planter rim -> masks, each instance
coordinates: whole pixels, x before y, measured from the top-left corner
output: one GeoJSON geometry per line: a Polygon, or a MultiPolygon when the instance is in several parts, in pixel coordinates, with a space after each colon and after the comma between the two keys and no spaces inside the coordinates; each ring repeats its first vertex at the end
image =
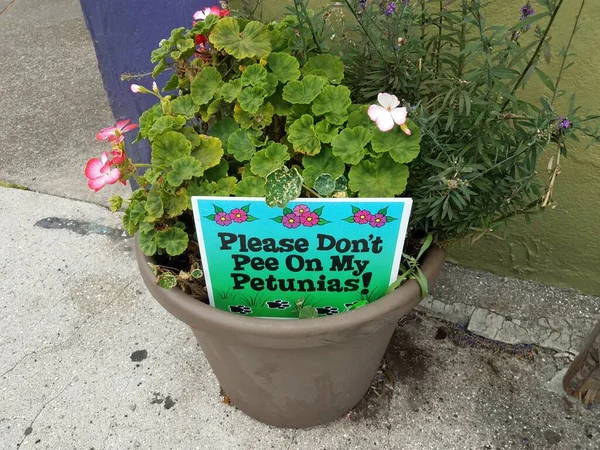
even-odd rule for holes
{"type": "MultiPolygon", "coordinates": [[[[278,337],[284,335],[289,338],[343,331],[365,323],[381,320],[387,315],[400,308],[410,311],[422,300],[419,283],[414,280],[409,280],[391,293],[363,307],[336,315],[309,319],[290,319],[292,320],[247,317],[227,312],[208,305],[186,294],[176,287],[170,290],[162,288],[155,283],[155,276],[148,265],[152,260],[141,252],[136,234],[135,241],[135,252],[143,280],[150,291],[155,297],[159,296],[168,300],[168,310],[179,319],[194,328],[195,322],[213,325],[222,329],[229,329],[235,334],[239,333],[264,337],[278,337]],[[190,317],[198,319],[190,321],[190,317]]],[[[445,251],[433,246],[426,254],[420,267],[429,282],[436,279],[445,258],[445,251]]]]}

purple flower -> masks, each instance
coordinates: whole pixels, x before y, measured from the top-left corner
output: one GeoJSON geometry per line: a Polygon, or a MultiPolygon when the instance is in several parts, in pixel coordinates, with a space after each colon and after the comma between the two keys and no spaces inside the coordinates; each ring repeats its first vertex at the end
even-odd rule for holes
{"type": "Polygon", "coordinates": [[[286,228],[290,228],[290,229],[299,227],[301,224],[301,220],[299,216],[295,214],[291,213],[283,216],[282,223],[286,228]]]}
{"type": "Polygon", "coordinates": [[[367,0],[360,0],[360,3],[359,1],[361,11],[365,12],[363,11],[367,8],[366,7],[367,0]]]}
{"type": "Polygon", "coordinates": [[[307,205],[303,204],[302,204],[295,206],[293,210],[296,215],[300,216],[306,212],[309,212],[310,210],[310,209],[307,205]]]}
{"type": "Polygon", "coordinates": [[[569,129],[571,126],[571,122],[564,116],[560,116],[557,118],[558,124],[558,129],[569,129]]]}
{"type": "Polygon", "coordinates": [[[246,221],[248,216],[246,212],[245,211],[241,209],[235,208],[234,210],[233,208],[229,214],[229,218],[234,222],[238,223],[242,223],[246,221]]]}
{"type": "Polygon", "coordinates": [[[369,224],[373,227],[379,228],[384,226],[387,221],[387,219],[385,215],[378,213],[373,215],[372,214],[371,220],[370,218],[369,224]]]}
{"type": "Polygon", "coordinates": [[[221,226],[226,226],[230,225],[232,221],[228,213],[222,212],[220,212],[216,214],[214,219],[217,224],[221,226]]]}
{"type": "Polygon", "coordinates": [[[318,225],[319,221],[319,217],[316,213],[308,211],[303,213],[300,217],[300,221],[302,225],[309,227],[313,226],[318,225]]]}
{"type": "Polygon", "coordinates": [[[390,16],[395,13],[397,5],[395,1],[393,1],[389,3],[386,10],[384,14],[389,17],[390,16]]]}
{"type": "Polygon", "coordinates": [[[371,213],[369,211],[365,210],[361,210],[357,212],[356,212],[353,217],[354,218],[354,222],[360,224],[365,224],[369,223],[372,217],[371,213]]]}
{"type": "Polygon", "coordinates": [[[520,20],[522,20],[534,14],[534,10],[528,2],[528,3],[523,6],[520,10],[522,14],[520,20]]]}

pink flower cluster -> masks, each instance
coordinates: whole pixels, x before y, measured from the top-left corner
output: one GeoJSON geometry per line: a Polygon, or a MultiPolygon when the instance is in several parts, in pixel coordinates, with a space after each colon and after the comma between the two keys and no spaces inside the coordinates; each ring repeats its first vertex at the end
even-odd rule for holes
{"type": "MultiPolygon", "coordinates": [[[[198,22],[204,21],[210,14],[215,15],[220,18],[229,16],[231,12],[227,9],[222,9],[217,6],[212,6],[195,12],[193,16],[193,20],[192,24],[194,25],[198,22]]],[[[210,55],[206,53],[208,41],[208,37],[204,34],[200,35],[195,35],[195,42],[197,46],[196,57],[200,58],[206,62],[210,60],[210,55]]]]}
{"type": "Polygon", "coordinates": [[[353,214],[354,222],[360,224],[368,224],[374,227],[379,228],[383,226],[387,223],[387,219],[385,215],[380,213],[372,214],[366,210],[361,210],[353,214]]]}
{"type": "Polygon", "coordinates": [[[228,213],[224,211],[216,213],[214,216],[214,220],[218,225],[223,226],[228,226],[233,222],[238,223],[242,223],[248,221],[248,213],[242,209],[238,208],[234,208],[228,213]]]}
{"type": "Polygon", "coordinates": [[[130,124],[131,120],[123,120],[117,122],[115,126],[105,128],[96,134],[96,139],[100,141],[108,141],[112,146],[111,152],[103,152],[99,158],[93,158],[89,160],[84,171],[85,175],[88,179],[88,186],[96,192],[103,188],[106,184],[113,184],[120,180],[125,185],[126,181],[121,179],[121,171],[118,166],[122,165],[127,160],[124,147],[124,134],[138,127],[138,124],[130,124]]]}
{"type": "Polygon", "coordinates": [[[282,220],[282,224],[287,228],[296,228],[300,226],[312,227],[318,225],[319,225],[320,218],[318,214],[310,209],[307,205],[302,204],[295,207],[292,212],[289,212],[283,216],[282,220]]]}

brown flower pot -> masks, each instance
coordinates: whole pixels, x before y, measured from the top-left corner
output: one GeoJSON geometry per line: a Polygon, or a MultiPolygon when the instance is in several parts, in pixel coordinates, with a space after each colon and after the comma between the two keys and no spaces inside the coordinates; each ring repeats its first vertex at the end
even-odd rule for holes
{"type": "MultiPolygon", "coordinates": [[[[244,317],[208,306],[177,289],[167,290],[159,287],[147,262],[151,262],[136,245],[136,256],[144,282],[157,301],[173,315],[191,327],[222,388],[234,405],[250,416],[264,423],[280,427],[301,428],[323,424],[341,417],[357,404],[369,388],[399,319],[413,309],[421,301],[420,288],[416,281],[410,280],[392,293],[364,307],[334,316],[297,320],[280,320],[244,317]]],[[[426,255],[422,268],[431,288],[435,283],[442,269],[446,253],[434,247],[426,255]]]]}

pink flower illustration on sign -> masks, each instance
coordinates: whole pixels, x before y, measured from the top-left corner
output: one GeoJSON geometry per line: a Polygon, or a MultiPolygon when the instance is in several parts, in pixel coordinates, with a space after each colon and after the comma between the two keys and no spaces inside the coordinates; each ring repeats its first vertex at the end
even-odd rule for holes
{"type": "Polygon", "coordinates": [[[344,219],[346,222],[359,224],[360,225],[369,225],[375,228],[381,228],[386,224],[393,221],[397,220],[397,219],[387,215],[388,207],[383,208],[375,213],[371,213],[370,211],[356,207],[357,206],[352,206],[352,215],[344,219]]]}
{"type": "Polygon", "coordinates": [[[214,209],[215,213],[204,217],[205,218],[216,223],[221,226],[228,226],[234,223],[239,223],[250,222],[258,219],[249,214],[250,205],[246,205],[239,208],[233,208],[230,212],[226,212],[223,208],[213,204],[214,209]]]}
{"type": "Polygon", "coordinates": [[[275,222],[283,224],[286,228],[296,228],[300,226],[309,227],[326,225],[324,224],[330,223],[322,217],[323,206],[312,211],[306,204],[301,204],[296,206],[292,209],[288,208],[283,208],[283,215],[271,219],[275,221],[275,222]]]}

